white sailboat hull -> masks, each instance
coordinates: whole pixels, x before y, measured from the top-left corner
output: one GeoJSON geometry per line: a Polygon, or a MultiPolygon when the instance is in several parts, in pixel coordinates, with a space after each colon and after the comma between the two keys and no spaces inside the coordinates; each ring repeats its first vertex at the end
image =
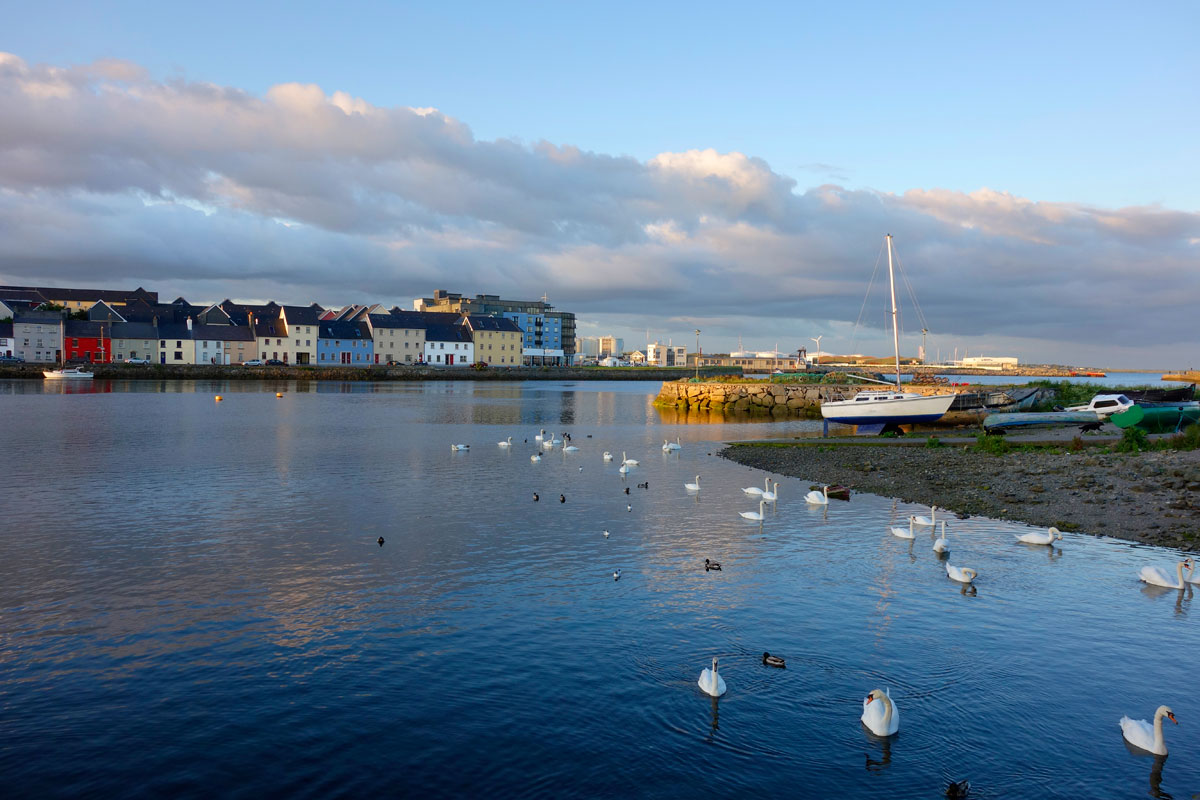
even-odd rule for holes
{"type": "Polygon", "coordinates": [[[936,421],[947,412],[956,395],[924,395],[895,392],[864,392],[849,400],[824,402],[821,406],[822,417],[832,422],[855,425],[884,424],[907,424],[936,421]]]}
{"type": "Polygon", "coordinates": [[[65,369],[63,370],[43,370],[44,379],[54,380],[73,379],[92,379],[94,374],[76,369],[65,369]]]}

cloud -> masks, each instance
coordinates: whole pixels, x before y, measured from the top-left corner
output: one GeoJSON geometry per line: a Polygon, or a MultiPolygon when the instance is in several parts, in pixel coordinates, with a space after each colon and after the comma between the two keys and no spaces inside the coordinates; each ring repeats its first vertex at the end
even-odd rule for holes
{"type": "Polygon", "coordinates": [[[547,293],[563,308],[639,328],[675,320],[682,336],[707,319],[714,331],[739,330],[792,348],[857,319],[884,233],[891,232],[931,328],[946,336],[1006,342],[1050,341],[1080,351],[1128,334],[1147,348],[1175,348],[1194,315],[1200,215],[1155,207],[1112,209],[1028,199],[986,188],[968,193],[921,187],[897,195],[830,184],[803,189],[758,157],[705,149],[662,153],[646,161],[542,141],[478,140],[467,125],[432,108],[387,107],[311,84],[281,83],[259,97],[234,87],[154,78],[138,64],[110,59],[77,66],[29,65],[13,54],[0,56],[0,282],[135,284],[200,294],[197,300],[263,293],[283,301],[349,302],[368,298],[403,304],[436,288],[535,297],[547,293]]]}

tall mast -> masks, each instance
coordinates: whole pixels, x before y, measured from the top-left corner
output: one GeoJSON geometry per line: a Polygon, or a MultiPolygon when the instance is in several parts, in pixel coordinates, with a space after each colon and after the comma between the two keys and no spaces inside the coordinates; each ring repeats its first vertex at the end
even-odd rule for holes
{"type": "Polygon", "coordinates": [[[891,294],[891,308],[895,356],[897,390],[900,391],[901,385],[900,362],[898,340],[898,314],[896,300],[893,265],[892,244],[892,235],[888,233],[886,237],[887,243],[890,288],[891,294]]]}

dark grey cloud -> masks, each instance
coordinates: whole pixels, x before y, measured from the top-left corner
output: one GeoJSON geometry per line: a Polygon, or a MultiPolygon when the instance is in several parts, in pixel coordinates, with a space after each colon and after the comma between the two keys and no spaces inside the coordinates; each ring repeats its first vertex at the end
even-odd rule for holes
{"type": "Polygon", "coordinates": [[[989,189],[966,193],[920,188],[898,195],[826,185],[802,190],[759,158],[710,150],[664,153],[646,162],[544,142],[479,141],[463,123],[430,109],[385,108],[310,85],[281,84],[260,97],[232,88],[180,81],[156,81],[137,65],[112,60],[74,67],[34,66],[0,53],[0,281],[142,284],[211,300],[234,296],[335,303],[369,299],[402,303],[436,288],[533,296],[549,293],[559,306],[633,329],[677,325],[681,336],[702,322],[715,332],[743,329],[764,347],[782,336],[794,348],[822,330],[841,332],[857,318],[884,232],[895,234],[900,256],[931,326],[945,336],[1017,346],[1039,339],[1084,352],[1135,329],[1141,347],[1183,354],[1199,286],[1200,215],[1152,207],[1109,209],[1025,199],[989,189]]]}

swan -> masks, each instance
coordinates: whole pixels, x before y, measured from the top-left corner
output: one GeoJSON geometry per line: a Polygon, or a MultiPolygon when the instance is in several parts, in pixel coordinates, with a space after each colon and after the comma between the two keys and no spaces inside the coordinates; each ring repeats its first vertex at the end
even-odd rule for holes
{"type": "Polygon", "coordinates": [[[632,469],[628,465],[622,464],[618,471],[622,474],[626,474],[632,469]]]}
{"type": "Polygon", "coordinates": [[[1060,531],[1056,527],[1051,527],[1045,532],[1035,532],[1027,533],[1017,537],[1018,542],[1040,545],[1053,545],[1055,540],[1061,541],[1063,537],[1060,531]]]}
{"type": "Polygon", "coordinates": [[[941,520],[941,536],[934,543],[932,549],[937,553],[942,554],[948,552],[948,543],[946,539],[946,524],[945,520],[941,520]]]}
{"type": "MultiPolygon", "coordinates": [[[[749,495],[763,495],[764,490],[757,487],[747,487],[743,488],[743,492],[749,495]]],[[[769,489],[770,479],[771,478],[767,477],[764,480],[764,486],[769,489]]]]}
{"type": "Polygon", "coordinates": [[[719,562],[711,561],[706,558],[705,561],[705,567],[706,571],[722,571],[722,567],[719,562]]]}
{"type": "Polygon", "coordinates": [[[662,452],[670,452],[671,450],[670,443],[665,438],[662,447],[662,452]]]}
{"type": "Polygon", "coordinates": [[[622,452],[623,460],[623,464],[630,466],[638,466],[639,462],[636,460],[627,458],[625,450],[622,452]]]}
{"type": "Polygon", "coordinates": [[[545,433],[545,429],[541,429],[539,434],[535,435],[535,441],[543,441],[545,433]]]}
{"type": "Polygon", "coordinates": [[[1126,716],[1122,717],[1119,723],[1125,740],[1132,745],[1155,755],[1166,756],[1168,751],[1163,739],[1162,721],[1164,717],[1170,719],[1173,723],[1178,724],[1172,710],[1164,705],[1157,708],[1155,715],[1153,728],[1144,720],[1132,720],[1126,716]]]}
{"type": "Polygon", "coordinates": [[[763,664],[769,666],[781,668],[786,668],[786,664],[785,659],[777,656],[773,656],[768,652],[763,652],[763,664]]]}
{"type": "Polygon", "coordinates": [[[613,576],[614,580],[619,580],[619,579],[621,575],[621,571],[618,567],[613,573],[613,576]]]}
{"type": "Polygon", "coordinates": [[[700,490],[700,486],[699,481],[700,477],[698,474],[695,478],[695,483],[685,483],[684,485],[686,490],[690,492],[697,492],[700,490]]]}
{"type": "Polygon", "coordinates": [[[676,442],[672,443],[665,439],[664,438],[664,443],[662,448],[664,452],[667,452],[677,450],[681,450],[681,446],[678,436],[676,442]]]}
{"type": "Polygon", "coordinates": [[[773,490],[769,491],[764,491],[761,496],[762,496],[763,500],[774,503],[777,501],[779,483],[777,481],[773,483],[773,490]]]}
{"type": "Polygon", "coordinates": [[[603,530],[603,534],[605,538],[609,538],[611,533],[607,530],[603,530]]]}
{"type": "Polygon", "coordinates": [[[759,512],[739,512],[740,516],[748,520],[761,521],[764,519],[764,512],[766,501],[760,501],[759,506],[759,512]]]}
{"type": "Polygon", "coordinates": [[[822,492],[810,491],[805,497],[806,503],[821,505],[828,505],[828,485],[824,485],[822,492]]]}
{"type": "Polygon", "coordinates": [[[913,529],[914,522],[911,516],[909,518],[909,525],[907,529],[896,526],[891,526],[890,530],[893,535],[905,539],[913,539],[915,535],[913,529]]]}
{"type": "Polygon", "coordinates": [[[1173,582],[1164,570],[1156,566],[1143,566],[1139,572],[1139,579],[1147,584],[1175,589],[1182,589],[1186,586],[1183,574],[1184,569],[1194,567],[1191,558],[1177,562],[1177,580],[1173,582]]]}
{"type": "Polygon", "coordinates": [[[873,733],[878,736],[889,736],[896,733],[899,727],[899,714],[890,697],[890,691],[875,689],[863,700],[863,712],[861,718],[862,723],[873,733]]]}
{"type": "Polygon", "coordinates": [[[702,672],[698,681],[698,685],[705,693],[717,698],[727,691],[725,682],[718,673],[718,660],[715,656],[712,660],[712,665],[711,669],[705,668],[702,672]]]}
{"type": "Polygon", "coordinates": [[[452,451],[464,451],[469,450],[469,445],[465,444],[452,444],[451,447],[452,451]]]}
{"type": "Polygon", "coordinates": [[[931,506],[930,517],[920,516],[911,517],[916,525],[927,526],[932,526],[936,524],[936,506],[931,506]]]}
{"type": "Polygon", "coordinates": [[[1200,576],[1195,575],[1195,561],[1191,560],[1193,562],[1185,579],[1189,583],[1200,584],[1200,576]]]}
{"type": "Polygon", "coordinates": [[[549,440],[552,445],[555,445],[563,443],[563,439],[554,438],[559,434],[551,434],[550,440],[549,440]]]}
{"type": "Polygon", "coordinates": [[[946,570],[949,578],[958,582],[970,585],[977,576],[977,572],[972,568],[962,567],[964,568],[956,567],[946,564],[946,570]]]}
{"type": "Polygon", "coordinates": [[[572,445],[567,445],[569,446],[564,447],[563,452],[572,452],[580,450],[577,446],[572,445]]]}
{"type": "Polygon", "coordinates": [[[603,460],[606,462],[610,462],[613,458],[612,454],[608,451],[603,452],[603,460]]]}
{"type": "Polygon", "coordinates": [[[509,436],[505,441],[501,441],[497,443],[499,447],[504,447],[506,448],[511,446],[513,436],[509,436]]]}
{"type": "Polygon", "coordinates": [[[537,463],[541,461],[541,455],[537,454],[530,455],[531,462],[537,463]]]}

